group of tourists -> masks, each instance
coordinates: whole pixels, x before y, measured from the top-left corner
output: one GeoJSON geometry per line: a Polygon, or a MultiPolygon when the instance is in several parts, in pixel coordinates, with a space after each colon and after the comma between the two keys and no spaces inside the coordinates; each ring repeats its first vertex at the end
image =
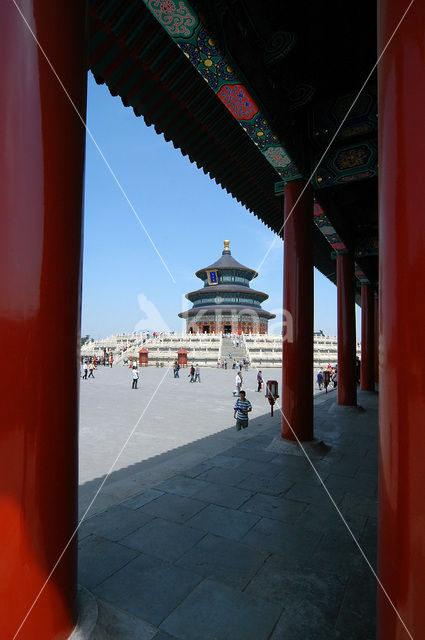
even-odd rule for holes
{"type": "Polygon", "coordinates": [[[319,369],[317,376],[317,384],[320,391],[323,387],[326,393],[328,392],[328,388],[331,382],[333,383],[333,388],[337,388],[338,374],[337,367],[333,367],[329,364],[326,369],[319,369]]]}
{"type": "Polygon", "coordinates": [[[87,358],[84,358],[82,363],[81,366],[80,375],[82,379],[94,378],[94,372],[96,369],[96,363],[94,359],[90,359],[90,362],[87,361],[87,358]]]}
{"type": "Polygon", "coordinates": [[[200,369],[199,364],[195,364],[197,365],[195,366],[192,364],[190,368],[190,371],[188,375],[190,378],[189,382],[201,382],[200,375],[200,369]]]}

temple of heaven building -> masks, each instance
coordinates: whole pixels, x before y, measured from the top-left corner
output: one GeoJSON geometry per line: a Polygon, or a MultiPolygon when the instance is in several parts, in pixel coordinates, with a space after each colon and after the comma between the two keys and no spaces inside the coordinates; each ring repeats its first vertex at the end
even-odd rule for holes
{"type": "Polygon", "coordinates": [[[204,287],[185,295],[193,304],[192,309],[179,313],[179,317],[187,319],[187,333],[240,333],[264,334],[268,333],[268,321],[276,316],[262,309],[260,304],[267,299],[268,295],[250,288],[250,282],[258,275],[254,270],[239,263],[233,258],[229,249],[229,241],[225,240],[222,255],[219,260],[209,266],[197,271],[195,275],[202,280],[204,287]]]}

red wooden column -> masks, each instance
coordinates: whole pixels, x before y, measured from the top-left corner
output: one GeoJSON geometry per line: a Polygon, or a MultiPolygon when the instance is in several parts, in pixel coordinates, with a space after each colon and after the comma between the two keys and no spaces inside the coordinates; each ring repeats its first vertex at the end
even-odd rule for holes
{"type": "Polygon", "coordinates": [[[282,397],[282,437],[291,440],[309,441],[313,439],[313,251],[312,244],[313,204],[312,193],[309,187],[300,195],[306,184],[304,180],[297,180],[288,183],[285,188],[284,215],[285,224],[284,231],[284,314],[292,319],[292,342],[284,337],[283,350],[282,397]]]}
{"type": "MultiPolygon", "coordinates": [[[[0,304],[2,365],[0,369],[1,408],[0,449],[0,638],[12,640],[76,527],[78,466],[77,450],[79,326],[81,271],[81,236],[85,132],[82,124],[13,2],[0,2],[0,140],[0,304]]],[[[32,30],[83,117],[86,103],[86,9],[84,1],[46,0],[17,0],[32,30]]],[[[76,544],[73,540],[17,635],[17,640],[62,640],[70,634],[76,619],[76,544]]]]}
{"type": "Polygon", "coordinates": [[[357,402],[356,359],[356,338],[355,315],[355,288],[354,259],[352,255],[347,253],[342,253],[337,255],[337,312],[338,342],[338,405],[355,406],[357,402]]]}
{"type": "MultiPolygon", "coordinates": [[[[423,637],[425,626],[425,556],[424,551],[425,523],[424,515],[425,495],[425,381],[425,251],[424,183],[425,167],[425,86],[423,79],[425,64],[425,3],[414,2],[379,63],[379,158],[380,180],[379,191],[380,213],[380,432],[379,543],[378,571],[380,579],[413,638],[423,637]]],[[[409,636],[384,594],[378,589],[378,640],[407,640],[409,636]]],[[[378,52],[386,46],[407,7],[405,0],[380,0],[378,16],[379,29],[378,52]]]]}
{"type": "Polygon", "coordinates": [[[361,284],[361,313],[362,331],[361,354],[361,372],[360,389],[366,391],[374,391],[374,380],[375,376],[374,361],[375,351],[374,328],[374,310],[375,306],[373,285],[368,284],[361,284]]]}

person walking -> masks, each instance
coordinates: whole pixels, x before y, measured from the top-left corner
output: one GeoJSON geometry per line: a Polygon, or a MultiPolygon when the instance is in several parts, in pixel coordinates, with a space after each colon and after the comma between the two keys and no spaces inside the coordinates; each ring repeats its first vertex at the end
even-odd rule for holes
{"type": "Polygon", "coordinates": [[[179,366],[178,361],[175,361],[173,366],[174,378],[179,378],[179,366]]]}
{"type": "Polygon", "coordinates": [[[326,393],[328,392],[328,388],[330,381],[331,377],[329,368],[328,370],[327,368],[323,373],[323,382],[325,389],[326,393]]]}
{"type": "Polygon", "coordinates": [[[238,398],[235,404],[234,409],[234,417],[236,420],[236,430],[238,431],[244,429],[248,427],[248,413],[252,411],[252,406],[249,400],[246,399],[245,391],[241,390],[238,398]]]}
{"type": "Polygon", "coordinates": [[[193,364],[192,363],[190,370],[189,377],[190,375],[190,382],[194,382],[195,370],[195,368],[193,364]]]}
{"type": "Polygon", "coordinates": [[[236,374],[235,383],[235,390],[233,391],[233,395],[235,396],[239,396],[239,394],[240,394],[243,382],[242,374],[243,373],[239,372],[236,374]]]}
{"type": "Polygon", "coordinates": [[[337,369],[335,369],[334,374],[333,374],[331,379],[333,383],[333,387],[336,388],[337,386],[338,376],[337,369]]]}
{"type": "Polygon", "coordinates": [[[132,389],[137,389],[138,387],[139,374],[137,369],[135,366],[132,371],[132,389]]]}
{"type": "Polygon", "coordinates": [[[92,377],[94,380],[94,374],[93,374],[95,367],[94,363],[92,361],[89,365],[89,373],[88,378],[92,377]]]}
{"type": "Polygon", "coordinates": [[[262,384],[263,384],[262,371],[260,370],[257,374],[257,386],[258,384],[257,392],[261,392],[262,384]]]}
{"type": "Polygon", "coordinates": [[[87,379],[88,375],[88,366],[86,360],[84,360],[83,365],[83,379],[87,379]]]}
{"type": "Polygon", "coordinates": [[[200,377],[200,368],[198,363],[195,368],[195,375],[194,382],[198,382],[197,381],[200,383],[201,382],[200,377]]]}
{"type": "Polygon", "coordinates": [[[319,390],[321,390],[323,385],[323,373],[322,369],[320,369],[317,375],[317,382],[319,390]]]}

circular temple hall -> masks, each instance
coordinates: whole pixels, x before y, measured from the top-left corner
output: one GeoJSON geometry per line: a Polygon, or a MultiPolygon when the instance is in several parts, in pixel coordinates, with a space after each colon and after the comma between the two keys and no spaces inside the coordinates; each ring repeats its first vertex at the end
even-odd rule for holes
{"type": "Polygon", "coordinates": [[[218,260],[209,266],[198,270],[195,275],[203,281],[203,287],[185,295],[193,305],[192,309],[179,313],[179,317],[186,319],[187,325],[187,333],[207,333],[264,334],[268,333],[268,321],[277,316],[262,309],[261,304],[267,299],[268,295],[250,288],[250,282],[258,275],[256,271],[239,263],[232,257],[229,247],[230,241],[225,240],[222,255],[218,260]]]}

